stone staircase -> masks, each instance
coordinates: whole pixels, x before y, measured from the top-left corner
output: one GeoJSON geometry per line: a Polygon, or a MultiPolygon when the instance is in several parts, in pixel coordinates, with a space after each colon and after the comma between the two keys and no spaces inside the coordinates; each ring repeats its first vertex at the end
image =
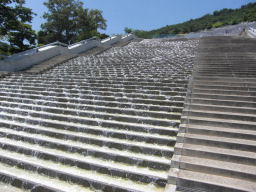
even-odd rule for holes
{"type": "Polygon", "coordinates": [[[186,94],[188,81],[192,71],[198,40],[177,41],[159,40],[144,40],[140,42],[133,42],[123,47],[114,47],[96,55],[82,55],[50,69],[42,66],[43,70],[39,75],[36,71],[13,74],[0,79],[0,183],[8,191],[22,191],[45,192],[60,191],[75,192],[90,191],[143,192],[164,191],[167,180],[177,134],[186,94]]]}
{"type": "Polygon", "coordinates": [[[166,188],[166,191],[181,191],[226,192],[245,191],[256,192],[256,82],[256,41],[251,39],[231,37],[212,37],[210,38],[204,38],[200,40],[198,61],[194,68],[193,78],[191,79],[189,89],[186,100],[176,144],[169,174],[169,184],[166,188]]]}

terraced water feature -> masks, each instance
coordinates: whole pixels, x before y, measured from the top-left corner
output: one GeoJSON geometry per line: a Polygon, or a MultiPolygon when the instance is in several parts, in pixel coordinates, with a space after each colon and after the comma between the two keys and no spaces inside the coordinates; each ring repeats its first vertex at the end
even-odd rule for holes
{"type": "Polygon", "coordinates": [[[17,73],[0,79],[0,175],[1,187],[13,191],[65,191],[69,192],[82,191],[116,191],[159,192],[164,191],[177,134],[187,89],[188,80],[191,74],[199,40],[144,40],[140,42],[133,42],[123,47],[114,47],[98,55],[92,55],[82,56],[72,59],[65,63],[40,74],[17,73]]]}

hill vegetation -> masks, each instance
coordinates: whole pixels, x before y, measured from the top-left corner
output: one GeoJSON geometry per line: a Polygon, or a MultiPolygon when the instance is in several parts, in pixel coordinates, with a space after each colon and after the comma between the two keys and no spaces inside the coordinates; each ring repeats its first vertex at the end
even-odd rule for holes
{"type": "Polygon", "coordinates": [[[228,25],[234,25],[243,22],[247,22],[256,21],[256,3],[250,3],[246,5],[245,5],[238,9],[223,9],[219,11],[214,11],[213,14],[208,14],[196,19],[192,19],[186,22],[178,24],[172,25],[168,25],[159,29],[154,30],[150,31],[138,30],[133,30],[129,28],[125,28],[126,33],[127,32],[132,32],[139,37],[144,38],[151,38],[154,36],[172,34],[183,34],[191,32],[197,32],[203,30],[208,30],[214,28],[222,27],[228,25]]]}

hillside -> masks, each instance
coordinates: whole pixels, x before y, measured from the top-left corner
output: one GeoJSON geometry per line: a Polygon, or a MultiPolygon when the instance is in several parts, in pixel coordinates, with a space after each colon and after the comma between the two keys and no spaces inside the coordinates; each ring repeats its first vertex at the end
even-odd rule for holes
{"type": "Polygon", "coordinates": [[[219,11],[214,11],[213,14],[208,14],[196,19],[192,19],[186,22],[178,24],[172,25],[168,25],[159,29],[154,30],[150,31],[138,30],[133,30],[133,33],[139,37],[144,38],[151,38],[154,36],[164,34],[182,34],[191,32],[195,32],[207,29],[209,30],[209,29],[221,27],[228,25],[234,25],[242,22],[249,21],[256,21],[256,3],[250,3],[246,5],[245,5],[238,9],[223,9],[219,11]]]}

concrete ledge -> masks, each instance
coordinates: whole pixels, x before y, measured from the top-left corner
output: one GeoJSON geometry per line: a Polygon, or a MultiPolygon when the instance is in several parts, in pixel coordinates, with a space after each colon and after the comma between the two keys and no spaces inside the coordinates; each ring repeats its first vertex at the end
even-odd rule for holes
{"type": "Polygon", "coordinates": [[[91,41],[83,43],[84,42],[81,42],[74,44],[70,46],[69,46],[67,50],[65,50],[63,54],[67,53],[72,54],[79,54],[86,51],[96,47],[99,47],[100,46],[100,42],[97,40],[91,40],[91,41]]]}
{"type": "Polygon", "coordinates": [[[115,36],[99,41],[98,39],[92,38],[94,39],[84,40],[79,42],[68,46],[65,44],[58,42],[52,43],[42,47],[29,50],[7,57],[0,61],[0,71],[15,72],[23,70],[28,68],[34,65],[41,63],[59,55],[74,54],[80,54],[85,52],[94,48],[101,47],[105,49],[106,49],[119,42],[127,42],[135,38],[134,34],[129,34],[122,37],[123,36],[115,36]]]}
{"type": "Polygon", "coordinates": [[[168,177],[168,184],[175,185],[177,184],[178,175],[179,171],[180,170],[176,168],[172,168],[169,170],[168,177]]]}
{"type": "Polygon", "coordinates": [[[46,50],[40,51],[34,54],[30,55],[25,55],[0,61],[0,71],[16,72],[19,71],[23,70],[31,66],[39,63],[49,59],[56,56],[60,55],[64,48],[59,46],[54,46],[46,50]]]}
{"type": "Polygon", "coordinates": [[[106,46],[110,46],[122,40],[120,39],[123,37],[119,36],[112,36],[114,37],[107,38],[101,41],[101,45],[106,46]]]}
{"type": "Polygon", "coordinates": [[[181,157],[181,155],[176,155],[174,154],[171,161],[171,168],[174,168],[179,169],[180,165],[181,157]]]}
{"type": "Polygon", "coordinates": [[[131,34],[129,34],[124,36],[121,38],[122,43],[123,42],[126,42],[131,40],[135,38],[135,35],[131,34]]]}
{"type": "Polygon", "coordinates": [[[168,184],[167,184],[165,188],[165,192],[176,192],[176,185],[168,184]]]}

